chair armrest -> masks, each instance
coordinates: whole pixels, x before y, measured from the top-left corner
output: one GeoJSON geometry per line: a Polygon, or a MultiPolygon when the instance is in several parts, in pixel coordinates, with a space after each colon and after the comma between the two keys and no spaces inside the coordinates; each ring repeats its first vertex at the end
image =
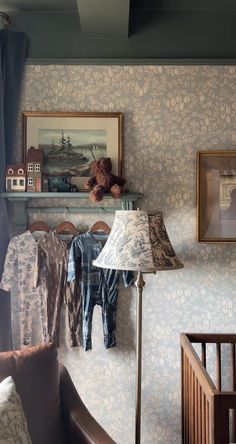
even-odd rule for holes
{"type": "Polygon", "coordinates": [[[60,386],[62,406],[63,414],[70,440],[70,444],[117,444],[111,438],[92,416],[82,401],[72,381],[68,372],[64,366],[60,364],[60,386]]]}

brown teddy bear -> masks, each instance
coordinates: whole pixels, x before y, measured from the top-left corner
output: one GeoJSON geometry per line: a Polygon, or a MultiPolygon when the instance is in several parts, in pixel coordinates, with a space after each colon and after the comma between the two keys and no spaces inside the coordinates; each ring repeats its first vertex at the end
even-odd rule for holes
{"type": "Polygon", "coordinates": [[[125,185],[126,181],[123,177],[116,176],[111,173],[112,169],[112,163],[110,157],[106,158],[101,158],[93,161],[91,169],[92,169],[93,176],[87,180],[84,184],[85,189],[92,189],[90,197],[93,202],[97,202],[102,201],[104,194],[110,192],[115,199],[119,199],[122,195],[123,191],[123,186],[125,185]]]}

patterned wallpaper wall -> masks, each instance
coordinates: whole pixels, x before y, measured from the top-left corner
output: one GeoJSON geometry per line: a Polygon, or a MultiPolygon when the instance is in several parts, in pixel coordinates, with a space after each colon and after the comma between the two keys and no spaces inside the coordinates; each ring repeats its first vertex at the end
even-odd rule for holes
{"type": "MultiPolygon", "coordinates": [[[[27,66],[22,97],[21,109],[25,111],[120,111],[124,113],[124,174],[128,179],[128,189],[145,194],[139,207],[151,210],[162,209],[169,234],[176,251],[185,265],[184,269],[171,272],[163,272],[145,277],[146,282],[143,305],[143,321],[142,442],[146,444],[165,444],[180,443],[180,364],[179,335],[181,331],[235,332],[236,245],[219,245],[196,244],[196,152],[200,150],[236,148],[236,67],[188,67],[134,66],[27,66]]],[[[115,349],[105,350],[103,344],[101,314],[98,306],[95,312],[93,326],[93,350],[89,352],[68,348],[65,340],[60,352],[61,358],[67,367],[85,403],[98,420],[119,444],[134,444],[135,350],[135,290],[122,290],[119,299],[117,336],[119,346],[115,349]]],[[[90,225],[99,215],[83,215],[71,220],[78,224],[90,225]]],[[[56,217],[51,214],[49,222],[54,223],[56,217]]],[[[112,223],[112,217],[108,215],[108,221],[112,223]]]]}

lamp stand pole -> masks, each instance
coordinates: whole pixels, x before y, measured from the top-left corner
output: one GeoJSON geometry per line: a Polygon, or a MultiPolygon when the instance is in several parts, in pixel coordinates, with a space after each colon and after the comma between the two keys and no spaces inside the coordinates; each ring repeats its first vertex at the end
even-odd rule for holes
{"type": "Polygon", "coordinates": [[[136,404],[135,427],[135,444],[140,444],[141,434],[141,397],[142,363],[142,296],[143,288],[145,284],[143,277],[142,272],[138,271],[137,279],[135,285],[137,289],[137,305],[136,328],[136,404]]]}

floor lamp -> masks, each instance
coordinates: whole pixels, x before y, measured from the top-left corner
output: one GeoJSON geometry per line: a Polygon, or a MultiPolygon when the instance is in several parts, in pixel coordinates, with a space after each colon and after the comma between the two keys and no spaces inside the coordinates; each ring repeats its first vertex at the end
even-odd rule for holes
{"type": "Polygon", "coordinates": [[[141,387],[142,365],[142,294],[145,283],[143,279],[143,273],[154,273],[160,270],[172,270],[182,268],[183,264],[178,259],[171,244],[166,230],[161,212],[149,215],[146,211],[132,210],[130,211],[116,211],[115,218],[110,235],[102,251],[98,257],[93,263],[97,267],[120,270],[128,270],[137,272],[137,279],[135,283],[137,290],[137,318],[136,341],[136,405],[135,428],[135,444],[140,444],[141,432],[141,387]]]}

